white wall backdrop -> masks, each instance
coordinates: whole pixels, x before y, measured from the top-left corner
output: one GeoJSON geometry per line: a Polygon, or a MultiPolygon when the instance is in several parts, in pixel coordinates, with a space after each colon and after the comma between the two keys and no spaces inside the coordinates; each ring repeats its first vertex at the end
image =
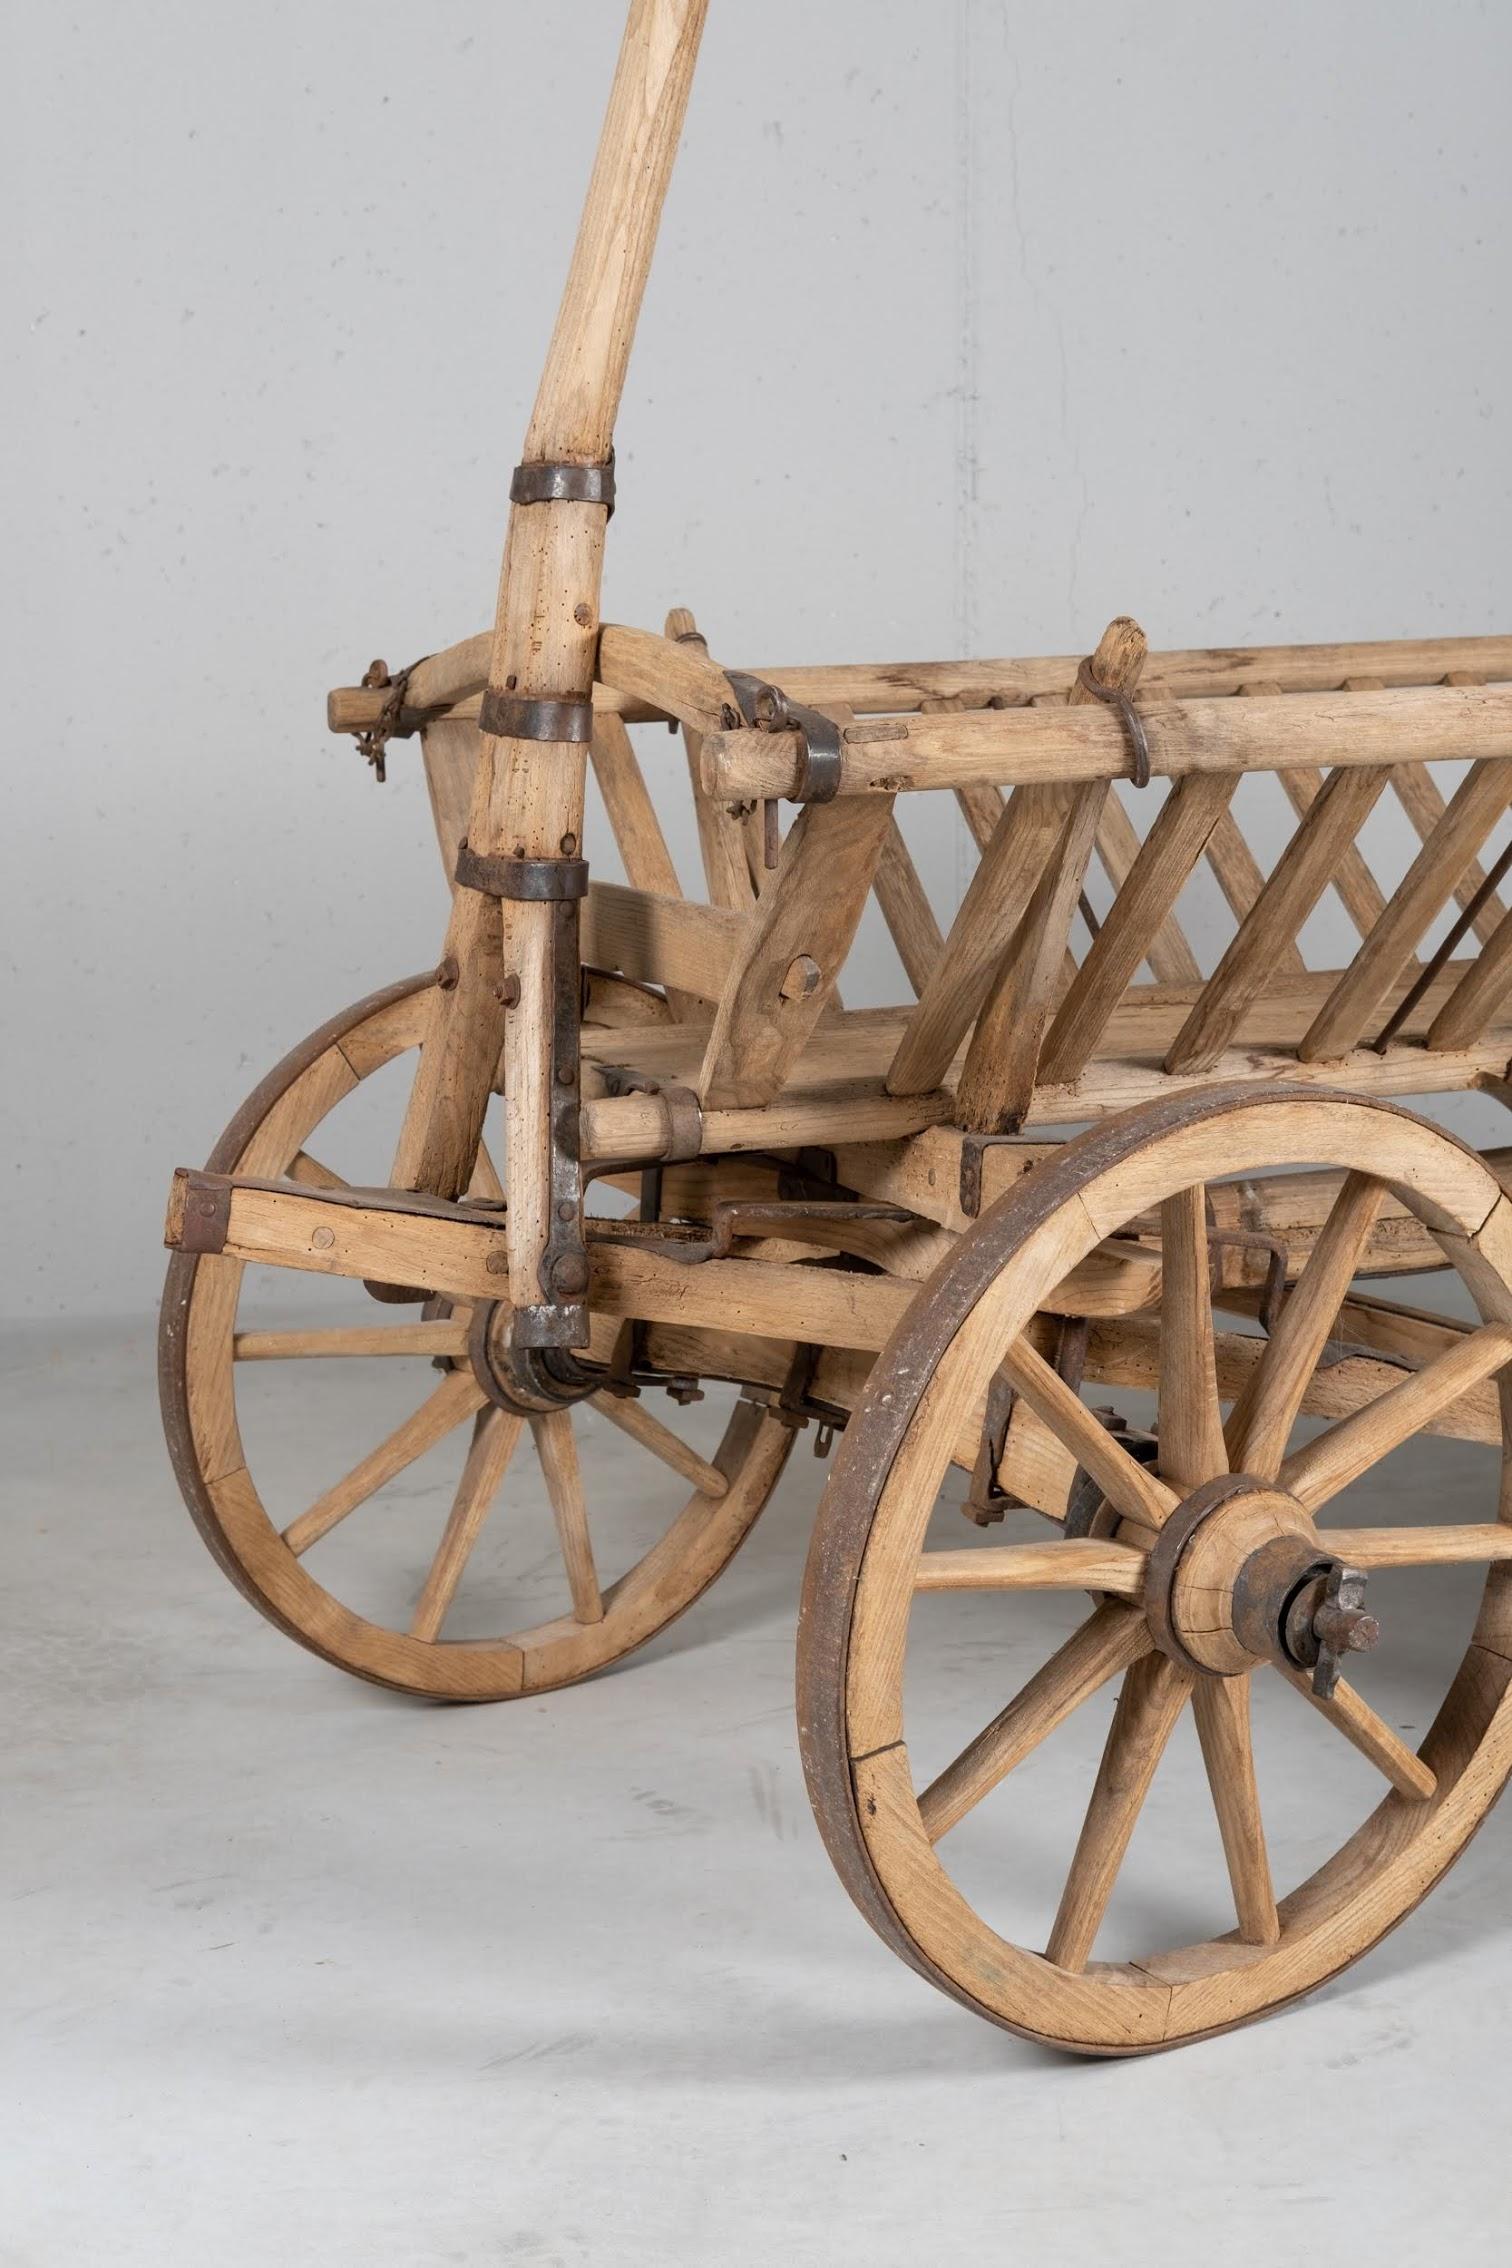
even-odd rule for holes
{"type": "MultiPolygon", "coordinates": [[[[5,347],[10,432],[6,625],[4,1312],[45,1318],[145,1311],[156,1297],[167,1171],[200,1158],[239,1098],[285,1046],[352,996],[435,959],[445,906],[413,745],[395,748],[384,791],[323,727],[323,694],[382,652],[395,665],[485,624],[506,500],[619,35],[619,0],[561,10],[515,0],[265,0],[256,8],[155,0],[23,0],[12,18],[5,347]]],[[[1075,9],[1017,0],[717,0],[619,430],[622,504],[611,534],[606,613],[645,624],[688,602],[729,662],[1086,650],[1109,614],[1134,611],[1157,644],[1491,631],[1508,628],[1512,13],[1498,0],[1282,0],[1261,14],[1227,0],[1091,0],[1075,9]]],[[[948,896],[965,864],[945,810],[912,816],[931,877],[948,896]]],[[[680,759],[665,736],[646,746],[671,797],[680,759]]],[[[855,999],[891,988],[885,951],[876,951],[855,999]]],[[[671,826],[691,882],[690,827],[671,826]]]]}

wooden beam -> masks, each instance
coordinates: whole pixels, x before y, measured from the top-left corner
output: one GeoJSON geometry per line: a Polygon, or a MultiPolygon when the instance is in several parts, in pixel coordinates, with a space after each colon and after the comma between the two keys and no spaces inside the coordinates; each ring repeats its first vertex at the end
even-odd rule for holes
{"type": "Polygon", "coordinates": [[[581,929],[581,956],[584,964],[617,971],[642,982],[671,986],[704,1002],[719,1000],[742,946],[746,924],[743,916],[716,907],[616,884],[593,882],[584,901],[581,929]]]}
{"type": "MultiPolygon", "coordinates": [[[[1274,678],[1287,692],[1330,691],[1354,675],[1373,675],[1385,686],[1464,682],[1484,683],[1512,679],[1512,637],[1488,637],[1155,651],[1147,664],[1146,683],[1166,697],[1231,696],[1252,678],[1274,678]]],[[[1012,706],[1043,692],[1063,691],[1076,676],[1078,655],[1023,658],[771,666],[752,671],[810,705],[846,704],[860,713],[913,712],[932,699],[979,707],[995,697],[1012,706]]],[[[429,709],[475,705],[486,678],[492,633],[484,632],[428,657],[411,675],[402,726],[412,732],[429,709]]],[[[384,690],[344,686],[328,695],[328,724],[333,732],[358,732],[376,724],[385,704],[384,690]]],[[[631,702],[624,710],[631,722],[646,705],[631,702]]]]}
{"type": "MultiPolygon", "coordinates": [[[[1361,769],[1408,760],[1512,758],[1512,688],[1436,687],[1391,689],[1373,694],[1307,693],[1249,700],[1148,698],[1141,703],[1154,776],[1178,777],[1198,772],[1276,771],[1304,764],[1361,769]]],[[[982,784],[1068,784],[1130,776],[1130,755],[1119,719],[1100,707],[1083,709],[1057,705],[857,722],[847,730],[842,753],[841,794],[874,794],[982,784]]],[[[792,795],[800,781],[793,735],[742,731],[706,736],[701,777],[708,792],[724,799],[792,795]]]]}

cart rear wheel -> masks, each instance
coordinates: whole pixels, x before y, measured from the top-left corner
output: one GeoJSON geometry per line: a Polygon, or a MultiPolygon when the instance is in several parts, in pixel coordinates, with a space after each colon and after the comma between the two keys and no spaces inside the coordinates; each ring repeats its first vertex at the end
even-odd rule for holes
{"type": "MultiPolygon", "coordinates": [[[[499,1699],[570,1683],[632,1652],[688,1607],[722,1570],[768,1499],[792,1444],[790,1429],[722,1383],[679,1382],[693,1408],[600,1394],[573,1409],[517,1415],[490,1398],[484,1316],[459,1307],[374,1304],[355,1283],[179,1252],[169,1267],[160,1331],[160,1376],[170,1449],[189,1508],[223,1570],[278,1627],[332,1663],[390,1687],[446,1700],[499,1699]],[[630,1463],[661,1483],[655,1502],[622,1487],[630,1463]]],[[[332,1183],[382,1183],[406,1089],[404,1057],[421,1042],[432,981],[429,975],[369,997],[296,1048],[250,1096],[211,1155],[209,1170],[332,1183]]],[[[498,1193],[485,1147],[474,1190],[498,1193]]]]}
{"type": "Polygon", "coordinates": [[[1318,1986],[1366,1951],[1423,1898],[1471,1837],[1512,1768],[1512,1500],[1486,1449],[1452,1451],[1487,1464],[1482,1525],[1448,1527],[1430,1500],[1416,1525],[1370,1528],[1369,1479],[1424,1432],[1477,1430],[1443,1420],[1468,1395],[1490,1402],[1476,1424],[1506,1440],[1507,1388],[1493,1384],[1512,1351],[1512,1207],[1484,1162],[1441,1131],[1394,1107],[1305,1090],[1214,1090],[1160,1102],[1082,1136],[988,1213],[938,1272],[878,1363],[822,1503],[809,1561],[800,1634],[800,1731],[811,1794],[831,1855],[861,1910],[902,1958],[969,2007],[1019,2033],[1090,2054],[1145,2051],[1230,2028],[1318,1986]],[[1484,1322],[1314,1437],[1298,1421],[1386,1190],[1419,1215],[1463,1280],[1484,1322]],[[1156,1463],[1142,1467],[1036,1350],[1031,1326],[1059,1283],[1103,1237],[1154,1218],[1163,1250],[1156,1463]],[[1293,1164],[1344,1169],[1334,1209],[1276,1323],[1223,1421],[1214,1353],[1204,1183],[1293,1164]],[[966,1457],[998,1369],[1093,1478],[1109,1514],[1082,1534],[934,1553],[925,1537],[952,1460],[966,1457]],[[1441,1663],[1426,1659],[1443,1610],[1415,1613],[1414,1595],[1465,1562],[1476,1592],[1441,1663]],[[1159,1821],[1183,1846],[1199,1801],[1213,1817],[1210,1893],[1160,1858],[1159,1821]],[[1318,1698],[1335,1664],[1376,1634],[1345,1568],[1371,1568],[1385,1633],[1359,1677],[1318,1698]],[[1296,1687],[1323,1718],[1304,1769],[1279,1714],[1300,1707],[1296,1687]],[[1114,1893],[1151,1785],[1157,1792],[1124,1894],[1114,1893]],[[1284,1784],[1266,1780],[1267,1734],[1288,1739],[1284,1784]],[[1117,1686],[1100,1758],[1077,1752],[1117,1686]],[[1065,1822],[1059,1816],[1066,1765],[1079,1778],[1065,1822]],[[1415,1750],[1396,1728],[1433,1721],[1415,1750]]]}

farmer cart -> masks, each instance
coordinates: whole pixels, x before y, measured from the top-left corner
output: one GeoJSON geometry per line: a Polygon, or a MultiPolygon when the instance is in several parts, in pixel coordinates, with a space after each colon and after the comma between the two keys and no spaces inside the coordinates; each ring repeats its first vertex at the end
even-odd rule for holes
{"type": "MultiPolygon", "coordinates": [[[[404,1692],[465,1701],[541,1693],[619,1660],[689,1606],[724,1567],[773,1491],[798,1430],[843,1435],[813,1530],[799,1629],[799,1728],[823,1838],[854,1900],[895,1951],[964,2004],[1019,2032],[1092,2053],[1145,2050],[1225,2029],[1335,1975],[1410,1910],[1462,1850],[1512,1768],[1512,1525],[1492,1457],[1477,1524],[1340,1525],[1340,1493],[1421,1434],[1502,1448],[1512,1339],[1512,1212],[1498,1168],[1397,1100],[1502,1085],[1512,1051],[1512,918],[1497,896],[1512,850],[1492,852],[1512,795],[1512,638],[1150,654],[1134,622],[1115,620],[1089,658],[743,671],[720,666],[685,611],[658,634],[600,620],[615,411],[706,10],[700,0],[634,0],[567,286],[512,498],[495,630],[331,696],[331,721],[381,765],[385,744],[418,732],[453,899],[437,967],[369,997],[299,1045],[242,1106],[203,1171],[175,1176],[161,1357],[167,1428],[188,1504],[225,1571],[275,1624],[335,1664],[404,1692]],[[1163,1749],[1191,1706],[1166,1762],[1217,1815],[1231,1908],[1199,1943],[1157,1920],[1133,1958],[1095,1960],[1100,1923],[1163,1749]],[[1110,1730],[1046,1908],[1016,1932],[994,1924],[976,1850],[1010,1773],[1053,1774],[1083,1705],[1116,1680],[1110,1730]],[[1455,1562],[1485,1575],[1415,1750],[1344,1671],[1417,1632],[1413,1593],[1455,1562]],[[1001,1615],[1038,1647],[937,1761],[910,1754],[910,1699],[926,1658],[958,1665],[952,1615],[982,1648],[1001,1615]],[[553,1525],[534,1532],[526,1627],[478,1632],[464,1581],[493,1499],[534,1453],[553,1525]],[[1289,1784],[1306,1877],[1274,1887],[1253,1762],[1251,1700],[1321,1713],[1317,1786],[1289,1784]],[[899,816],[918,792],[953,793],[981,852],[965,901],[943,934],[912,862],[899,816]],[[680,728],[709,895],[683,898],[629,728],[680,728]],[[836,981],[873,892],[916,998],[896,1010],[845,1009],[836,981]],[[649,1529],[586,1481],[582,1445],[609,1426],[665,1480],[664,1517],[649,1529]],[[445,1528],[422,1535],[389,1484],[460,1428],[471,1436],[445,1528]],[[330,1411],[333,1461],[359,1378],[360,1455],[341,1479],[295,1473],[278,1408],[330,1411]],[[1178,895],[1204,865],[1232,916],[1228,944],[1205,973],[1180,927],[1178,895]],[[1430,1268],[1456,1270],[1480,1323],[1460,1324],[1359,1287],[1430,1268]],[[1395,798],[1422,844],[1404,877],[1383,888],[1359,843],[1368,813],[1395,798]],[[1265,873],[1233,805],[1254,782],[1289,800],[1289,841],[1265,873]],[[1305,966],[1298,933],[1331,891],[1360,935],[1345,967],[1305,966]],[[628,880],[591,881],[582,832],[590,763],[628,880]],[[372,1303],[269,1325],[248,1293],[273,1268],[286,1293],[372,1303]],[[383,1579],[347,1552],[367,1509],[393,1550],[383,1579]],[[1337,1798],[1345,1742],[1369,1763],[1369,1792],[1353,1814],[1337,1798]],[[270,1399],[255,1439],[237,1403],[252,1378],[270,1399]]],[[[1031,1856],[1022,1837],[992,1862],[1001,1883],[1031,1856]]]]}

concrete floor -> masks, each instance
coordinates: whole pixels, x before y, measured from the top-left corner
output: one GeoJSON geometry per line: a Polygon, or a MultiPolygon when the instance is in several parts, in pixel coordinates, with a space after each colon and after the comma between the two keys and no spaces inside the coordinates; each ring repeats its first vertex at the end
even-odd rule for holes
{"type": "MultiPolygon", "coordinates": [[[[836,1884],[807,1811],[790,1717],[795,1590],[820,1470],[803,1449],[746,1551],[703,1604],[624,1671],[540,1702],[456,1712],[403,1701],[338,1675],[266,1627],[218,1574],[183,1515],[159,1442],[146,1331],[10,1340],[4,1376],[8,1559],[5,2013],[0,2259],[5,2268],[357,2268],[503,2263],[531,2268],[782,2268],[1009,2261],[1270,2264],[1278,2257],[1473,2264],[1506,2260],[1512,1905],[1507,1817],[1496,1818],[1417,1917],[1344,1980],[1280,2019],[1175,2055],[1120,2065],[1072,2063],[1015,2042],[932,1993],[873,1939],[836,1884]]],[[[1172,1793],[1131,1853],[1130,1912],[1202,1908],[1214,1862],[1209,1821],[1172,1793]]],[[[1329,1823],[1302,1819],[1302,1793],[1348,1801],[1353,1757],[1300,1705],[1271,1732],[1261,1777],[1305,1855],[1329,1823]]],[[[1041,1760],[1014,1875],[1032,1873],[1050,1828],[1074,1831],[1101,1725],[1084,1756],[1041,1760]]],[[[1485,1453],[1414,1450],[1396,1501],[1431,1487],[1445,1517],[1484,1517],[1485,1453]]],[[[1465,1610],[1457,1581],[1399,1641],[1395,1722],[1418,1723],[1414,1665],[1465,1610]]],[[[1014,1651],[982,1624],[961,1659],[1002,1697],[1014,1651]]]]}

